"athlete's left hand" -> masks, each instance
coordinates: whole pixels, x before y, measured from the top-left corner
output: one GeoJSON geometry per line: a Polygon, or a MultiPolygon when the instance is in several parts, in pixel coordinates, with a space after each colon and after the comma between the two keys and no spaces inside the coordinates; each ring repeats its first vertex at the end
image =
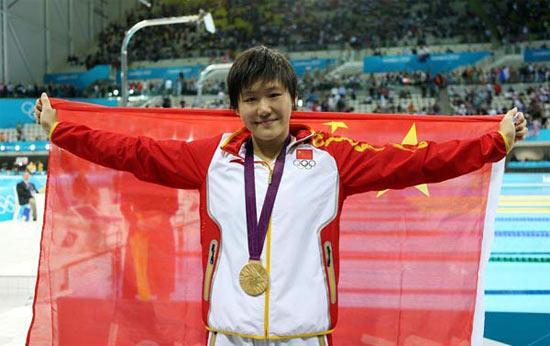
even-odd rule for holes
{"type": "Polygon", "coordinates": [[[513,109],[509,110],[501,121],[499,130],[505,135],[509,142],[510,148],[514,145],[514,143],[523,139],[527,133],[527,123],[525,118],[522,112],[518,112],[517,108],[515,106],[513,109]]]}

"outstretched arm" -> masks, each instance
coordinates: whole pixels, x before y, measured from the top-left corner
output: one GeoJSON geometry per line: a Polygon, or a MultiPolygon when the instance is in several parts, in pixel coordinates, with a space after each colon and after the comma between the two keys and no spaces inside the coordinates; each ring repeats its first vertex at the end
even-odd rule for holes
{"type": "Polygon", "coordinates": [[[57,113],[52,107],[46,94],[42,94],[35,107],[35,115],[37,120],[50,135],[51,142],[84,159],[113,169],[131,172],[139,179],[172,187],[192,189],[199,188],[204,181],[209,162],[219,141],[215,138],[195,141],[189,143],[177,140],[157,140],[143,136],[130,136],[101,130],[97,130],[81,125],[68,122],[57,122],[57,113]]]}
{"type": "Polygon", "coordinates": [[[390,144],[379,147],[341,137],[334,137],[324,134],[318,134],[312,143],[319,147],[324,147],[336,158],[345,195],[368,191],[390,189],[399,189],[423,183],[439,182],[459,176],[481,168],[486,162],[495,162],[501,160],[511,148],[515,141],[521,140],[527,131],[525,121],[522,114],[513,109],[507,113],[500,123],[499,131],[494,131],[477,138],[466,140],[455,140],[439,143],[424,141],[416,145],[410,145],[390,144]],[[515,115],[517,124],[512,121],[515,115]]]}

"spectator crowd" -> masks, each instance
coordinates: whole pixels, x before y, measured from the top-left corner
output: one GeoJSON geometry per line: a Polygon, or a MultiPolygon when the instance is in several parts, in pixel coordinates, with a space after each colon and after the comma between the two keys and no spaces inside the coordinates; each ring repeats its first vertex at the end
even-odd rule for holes
{"type": "Polygon", "coordinates": [[[86,92],[68,84],[52,84],[44,85],[32,84],[14,83],[10,82],[6,83],[0,82],[0,98],[34,98],[39,96],[42,92],[46,92],[50,95],[54,97],[72,98],[79,97],[86,97],[86,92]]]}
{"type": "Polygon", "coordinates": [[[172,59],[207,56],[219,62],[230,61],[237,52],[259,43],[289,51],[337,49],[371,49],[376,53],[380,47],[401,46],[410,46],[412,51],[421,53],[425,46],[435,42],[464,43],[496,42],[504,44],[535,39],[549,39],[547,11],[541,10],[540,0],[513,0],[482,2],[477,8],[470,1],[458,0],[452,2],[412,0],[400,1],[352,1],[330,0],[308,1],[274,0],[260,2],[250,7],[248,2],[236,1],[211,0],[206,3],[193,1],[156,1],[151,8],[143,6],[127,14],[122,24],[118,23],[111,24],[99,34],[97,51],[85,57],[68,56],[70,63],[83,63],[89,68],[97,64],[109,64],[117,67],[125,30],[141,20],[198,13],[200,7],[212,12],[218,31],[214,36],[189,25],[153,27],[137,32],[129,47],[129,60],[134,61],[172,59]]]}
{"type": "MultiPolygon", "coordinates": [[[[396,1],[354,1],[330,0],[307,1],[269,0],[250,6],[248,2],[236,1],[209,0],[205,2],[154,1],[152,7],[139,6],[127,14],[123,22],[109,24],[99,35],[96,51],[84,57],[72,54],[66,58],[70,65],[84,64],[88,69],[97,64],[109,64],[118,68],[120,48],[125,29],[144,19],[193,14],[203,8],[213,13],[218,31],[214,36],[189,25],[179,25],[152,27],[137,33],[129,48],[130,61],[152,61],[190,57],[210,57],[211,61],[222,62],[231,61],[237,52],[256,44],[278,47],[287,52],[334,49],[349,50],[369,49],[375,54],[382,54],[381,47],[402,46],[404,54],[418,54],[419,60],[430,55],[427,46],[434,43],[474,43],[491,42],[504,45],[515,42],[549,38],[547,12],[538,0],[511,0],[480,2],[457,0],[451,2],[414,0],[396,1]]],[[[441,90],[446,90],[455,114],[497,114],[507,107],[516,106],[541,122],[541,126],[548,126],[545,108],[549,101],[547,84],[550,80],[550,71],[546,64],[524,64],[519,66],[504,66],[487,69],[471,67],[444,74],[431,75],[422,71],[375,74],[334,75],[328,70],[307,71],[299,80],[299,92],[303,108],[315,111],[354,111],[357,105],[373,105],[374,112],[441,113],[442,107],[437,100],[441,90]],[[404,105],[400,100],[411,98],[412,93],[434,101],[430,104],[420,106],[411,101],[404,105]],[[534,83],[526,89],[515,87],[515,83],[534,83]],[[492,102],[496,98],[504,102],[492,102]],[[469,88],[454,88],[465,85],[469,88]]],[[[83,90],[67,85],[26,85],[19,83],[0,83],[0,98],[36,98],[44,91],[54,97],[70,98],[79,97],[120,97],[119,87],[114,82],[100,81],[83,90]]],[[[185,78],[182,73],[177,79],[138,81],[130,83],[129,95],[163,96],[162,107],[172,106],[170,96],[195,95],[197,91],[196,78],[185,78]]],[[[226,107],[225,85],[216,83],[205,87],[205,91],[216,94],[215,107],[226,107]]],[[[178,106],[188,106],[182,98],[178,106]]]]}

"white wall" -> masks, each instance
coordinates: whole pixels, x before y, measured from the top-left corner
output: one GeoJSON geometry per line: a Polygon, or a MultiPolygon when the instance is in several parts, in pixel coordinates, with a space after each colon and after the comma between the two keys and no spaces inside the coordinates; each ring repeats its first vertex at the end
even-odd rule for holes
{"type": "Polygon", "coordinates": [[[123,21],[127,10],[139,5],[138,0],[0,0],[0,82],[42,83],[44,74],[50,72],[56,72],[66,65],[67,55],[74,54],[81,56],[87,54],[94,45],[99,32],[112,21],[123,21]]]}

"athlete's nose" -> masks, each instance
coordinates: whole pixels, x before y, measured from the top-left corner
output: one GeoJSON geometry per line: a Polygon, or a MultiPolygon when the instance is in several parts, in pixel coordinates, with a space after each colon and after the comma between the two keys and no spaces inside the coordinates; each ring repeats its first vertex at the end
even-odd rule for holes
{"type": "Polygon", "coordinates": [[[259,99],[258,106],[257,113],[258,111],[258,116],[262,117],[269,116],[271,113],[271,107],[269,101],[265,98],[263,97],[259,99]]]}

